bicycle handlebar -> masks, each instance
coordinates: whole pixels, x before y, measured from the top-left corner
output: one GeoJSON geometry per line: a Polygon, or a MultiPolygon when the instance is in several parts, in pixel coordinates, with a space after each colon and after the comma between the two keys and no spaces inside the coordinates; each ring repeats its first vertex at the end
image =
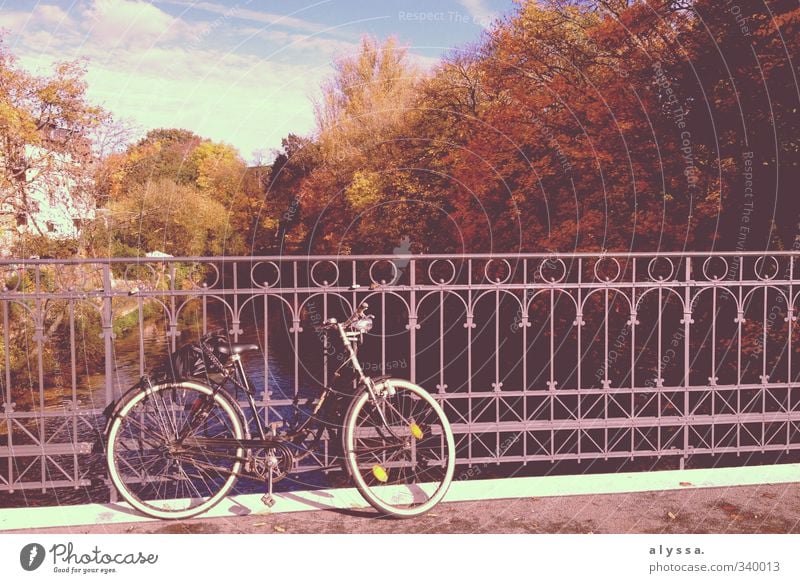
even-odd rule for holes
{"type": "Polygon", "coordinates": [[[374,316],[366,313],[368,306],[367,302],[362,302],[348,319],[342,323],[338,322],[336,318],[331,318],[326,321],[318,328],[324,330],[335,329],[340,326],[343,328],[355,328],[358,322],[367,319],[371,320],[374,316]]]}

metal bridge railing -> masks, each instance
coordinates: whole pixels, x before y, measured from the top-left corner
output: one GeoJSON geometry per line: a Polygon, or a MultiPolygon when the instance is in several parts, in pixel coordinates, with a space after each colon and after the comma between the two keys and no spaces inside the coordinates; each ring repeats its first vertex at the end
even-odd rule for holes
{"type": "Polygon", "coordinates": [[[224,327],[234,339],[251,338],[263,347],[252,365],[254,374],[269,387],[258,398],[266,422],[279,420],[295,394],[305,394],[316,382],[327,383],[338,358],[314,329],[323,319],[348,313],[356,302],[368,301],[377,323],[362,350],[368,372],[408,378],[423,385],[443,403],[456,435],[459,462],[473,464],[675,456],[680,460],[699,454],[785,452],[800,449],[800,414],[797,253],[613,253],[597,254],[317,256],[32,260],[0,261],[3,288],[0,294],[0,491],[86,486],[103,478],[102,460],[92,453],[103,409],[172,348],[212,329],[224,327]]]}

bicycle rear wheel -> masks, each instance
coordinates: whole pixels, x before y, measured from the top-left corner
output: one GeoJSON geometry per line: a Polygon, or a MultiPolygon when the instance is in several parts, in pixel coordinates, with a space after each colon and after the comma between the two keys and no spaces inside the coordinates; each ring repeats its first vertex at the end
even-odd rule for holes
{"type": "Polygon", "coordinates": [[[177,383],[156,385],[135,394],[121,405],[108,430],[106,455],[110,478],[124,500],[143,513],[160,519],[183,519],[203,513],[219,502],[233,487],[241,468],[244,450],[234,444],[197,447],[187,447],[182,442],[196,438],[243,439],[245,433],[238,407],[227,394],[195,381],[182,381],[177,383]]]}
{"type": "Polygon", "coordinates": [[[420,515],[430,510],[443,498],[452,480],[455,463],[455,444],[449,423],[439,404],[422,388],[408,381],[397,379],[384,379],[376,384],[377,401],[373,401],[366,390],[354,400],[346,417],[344,432],[345,463],[359,491],[370,504],[381,513],[397,517],[411,517],[420,515]]]}

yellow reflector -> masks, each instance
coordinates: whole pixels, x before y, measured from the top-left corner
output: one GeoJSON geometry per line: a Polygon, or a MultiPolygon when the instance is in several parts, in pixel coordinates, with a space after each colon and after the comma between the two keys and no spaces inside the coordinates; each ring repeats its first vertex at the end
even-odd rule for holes
{"type": "Polygon", "coordinates": [[[417,439],[422,439],[423,435],[423,431],[421,429],[415,422],[410,425],[410,429],[413,436],[417,439]]]}
{"type": "Polygon", "coordinates": [[[372,472],[375,478],[381,482],[385,482],[389,479],[387,473],[384,468],[377,464],[372,467],[372,472]]]}

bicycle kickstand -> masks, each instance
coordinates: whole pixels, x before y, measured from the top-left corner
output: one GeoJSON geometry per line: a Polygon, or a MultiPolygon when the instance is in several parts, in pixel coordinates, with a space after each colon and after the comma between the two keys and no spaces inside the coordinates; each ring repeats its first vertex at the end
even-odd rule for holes
{"type": "Polygon", "coordinates": [[[269,508],[271,508],[275,505],[276,501],[273,495],[273,474],[277,466],[277,460],[271,450],[267,456],[267,479],[266,479],[268,491],[261,499],[262,503],[269,508]]]}

